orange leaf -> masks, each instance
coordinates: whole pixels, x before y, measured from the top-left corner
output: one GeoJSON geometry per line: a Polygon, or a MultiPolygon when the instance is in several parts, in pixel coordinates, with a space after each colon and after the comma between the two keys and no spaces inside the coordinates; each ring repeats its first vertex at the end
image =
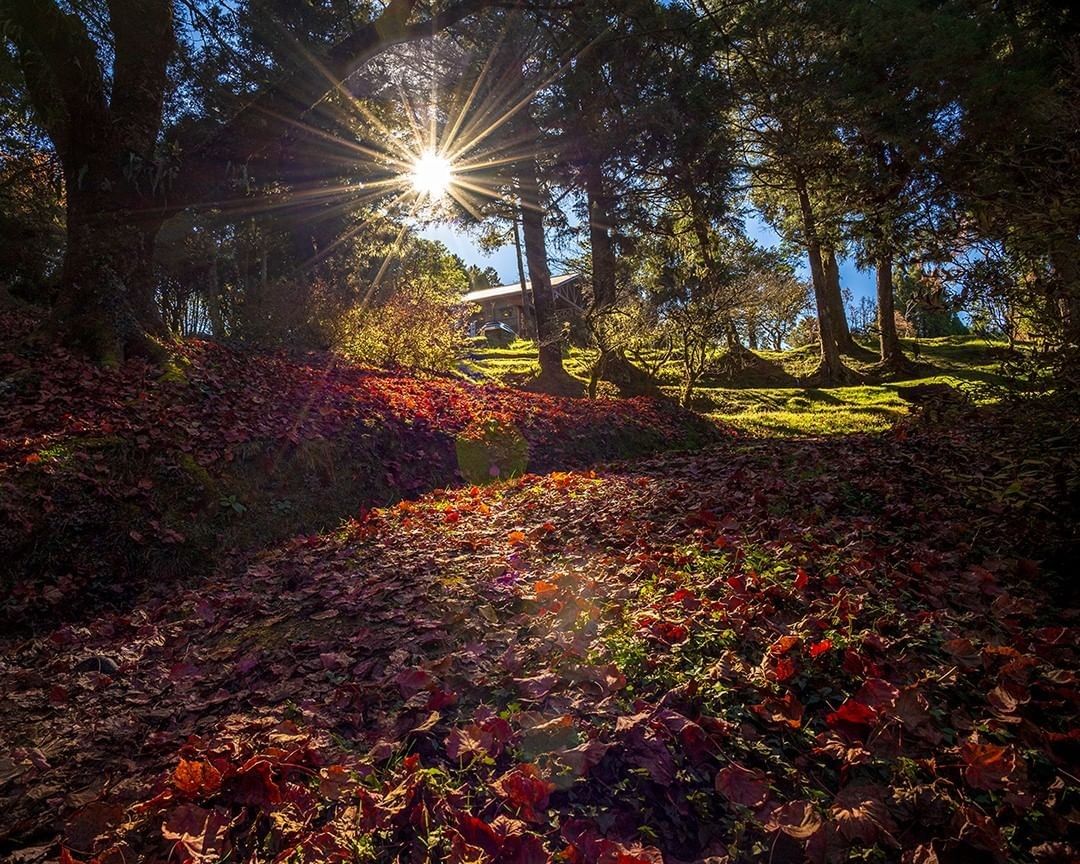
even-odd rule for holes
{"type": "Polygon", "coordinates": [[[989,791],[1003,788],[1007,786],[1016,767],[1016,757],[1011,747],[967,741],[961,745],[961,756],[966,766],[965,778],[972,787],[989,791]]]}
{"type": "Polygon", "coordinates": [[[801,640],[798,636],[788,634],[777,639],[769,648],[769,653],[775,656],[779,656],[787,653],[799,644],[801,640]]]}
{"type": "Polygon", "coordinates": [[[518,530],[514,530],[508,533],[508,542],[514,545],[519,545],[524,544],[526,537],[525,532],[518,530]]]}
{"type": "Polygon", "coordinates": [[[542,580],[537,580],[534,584],[534,592],[537,599],[551,595],[557,592],[558,586],[554,583],[542,580]]]}
{"type": "Polygon", "coordinates": [[[188,760],[181,758],[179,764],[175,770],[173,780],[177,789],[189,796],[195,796],[201,793],[213,794],[220,787],[221,779],[221,773],[205,760],[188,760]]]}

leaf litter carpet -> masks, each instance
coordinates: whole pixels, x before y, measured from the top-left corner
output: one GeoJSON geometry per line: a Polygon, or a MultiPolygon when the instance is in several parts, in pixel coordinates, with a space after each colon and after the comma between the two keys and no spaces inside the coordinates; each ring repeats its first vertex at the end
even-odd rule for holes
{"type": "MultiPolygon", "coordinates": [[[[2,646],[0,667],[0,853],[12,861],[288,861],[615,862],[1076,861],[1077,847],[1076,613],[1055,595],[1026,551],[1041,527],[1029,508],[982,507],[971,490],[996,470],[982,440],[914,430],[890,436],[726,443],[692,455],[665,455],[590,472],[532,475],[495,485],[442,491],[368,513],[325,536],[299,538],[201,584],[158,590],[133,607],[2,646]]],[[[1034,496],[1047,479],[1032,475],[1022,481],[1034,496]]]]}

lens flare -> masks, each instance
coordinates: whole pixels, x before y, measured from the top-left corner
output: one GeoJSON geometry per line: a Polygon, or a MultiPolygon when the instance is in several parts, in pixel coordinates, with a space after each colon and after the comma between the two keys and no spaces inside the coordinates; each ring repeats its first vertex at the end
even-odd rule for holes
{"type": "Polygon", "coordinates": [[[453,179],[453,173],[450,161],[434,151],[429,150],[420,155],[414,162],[409,178],[413,188],[418,194],[433,199],[442,198],[448,190],[453,179]]]}

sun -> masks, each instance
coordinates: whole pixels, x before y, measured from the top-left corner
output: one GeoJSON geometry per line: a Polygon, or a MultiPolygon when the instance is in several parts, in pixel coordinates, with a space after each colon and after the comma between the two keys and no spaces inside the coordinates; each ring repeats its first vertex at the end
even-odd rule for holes
{"type": "Polygon", "coordinates": [[[448,190],[453,178],[453,172],[450,160],[434,151],[430,150],[420,155],[414,162],[409,176],[414,192],[432,199],[442,198],[448,190]]]}

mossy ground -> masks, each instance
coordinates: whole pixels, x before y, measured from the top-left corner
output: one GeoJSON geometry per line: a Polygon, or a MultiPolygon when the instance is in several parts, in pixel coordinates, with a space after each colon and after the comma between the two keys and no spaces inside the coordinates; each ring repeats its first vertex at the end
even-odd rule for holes
{"type": "MultiPolygon", "coordinates": [[[[979,402],[993,401],[994,391],[1006,384],[999,367],[1007,351],[1005,344],[973,336],[901,340],[907,356],[920,364],[920,373],[902,380],[832,388],[810,388],[791,386],[813,373],[818,357],[814,345],[781,352],[763,350],[754,352],[758,360],[734,377],[708,373],[696,391],[694,408],[710,417],[754,435],[833,435],[883,431],[909,412],[911,406],[898,395],[901,388],[917,384],[947,383],[979,402]]],[[[515,384],[537,373],[534,343],[520,340],[505,348],[475,348],[463,365],[463,374],[515,384]]],[[[586,383],[594,352],[574,347],[565,354],[566,371],[586,383]]],[[[676,399],[680,393],[678,363],[670,359],[661,369],[660,380],[665,393],[676,399]]],[[[865,358],[845,358],[845,362],[856,372],[873,380],[875,357],[870,344],[865,358]]],[[[714,361],[718,369],[724,368],[722,353],[714,361]]]]}

